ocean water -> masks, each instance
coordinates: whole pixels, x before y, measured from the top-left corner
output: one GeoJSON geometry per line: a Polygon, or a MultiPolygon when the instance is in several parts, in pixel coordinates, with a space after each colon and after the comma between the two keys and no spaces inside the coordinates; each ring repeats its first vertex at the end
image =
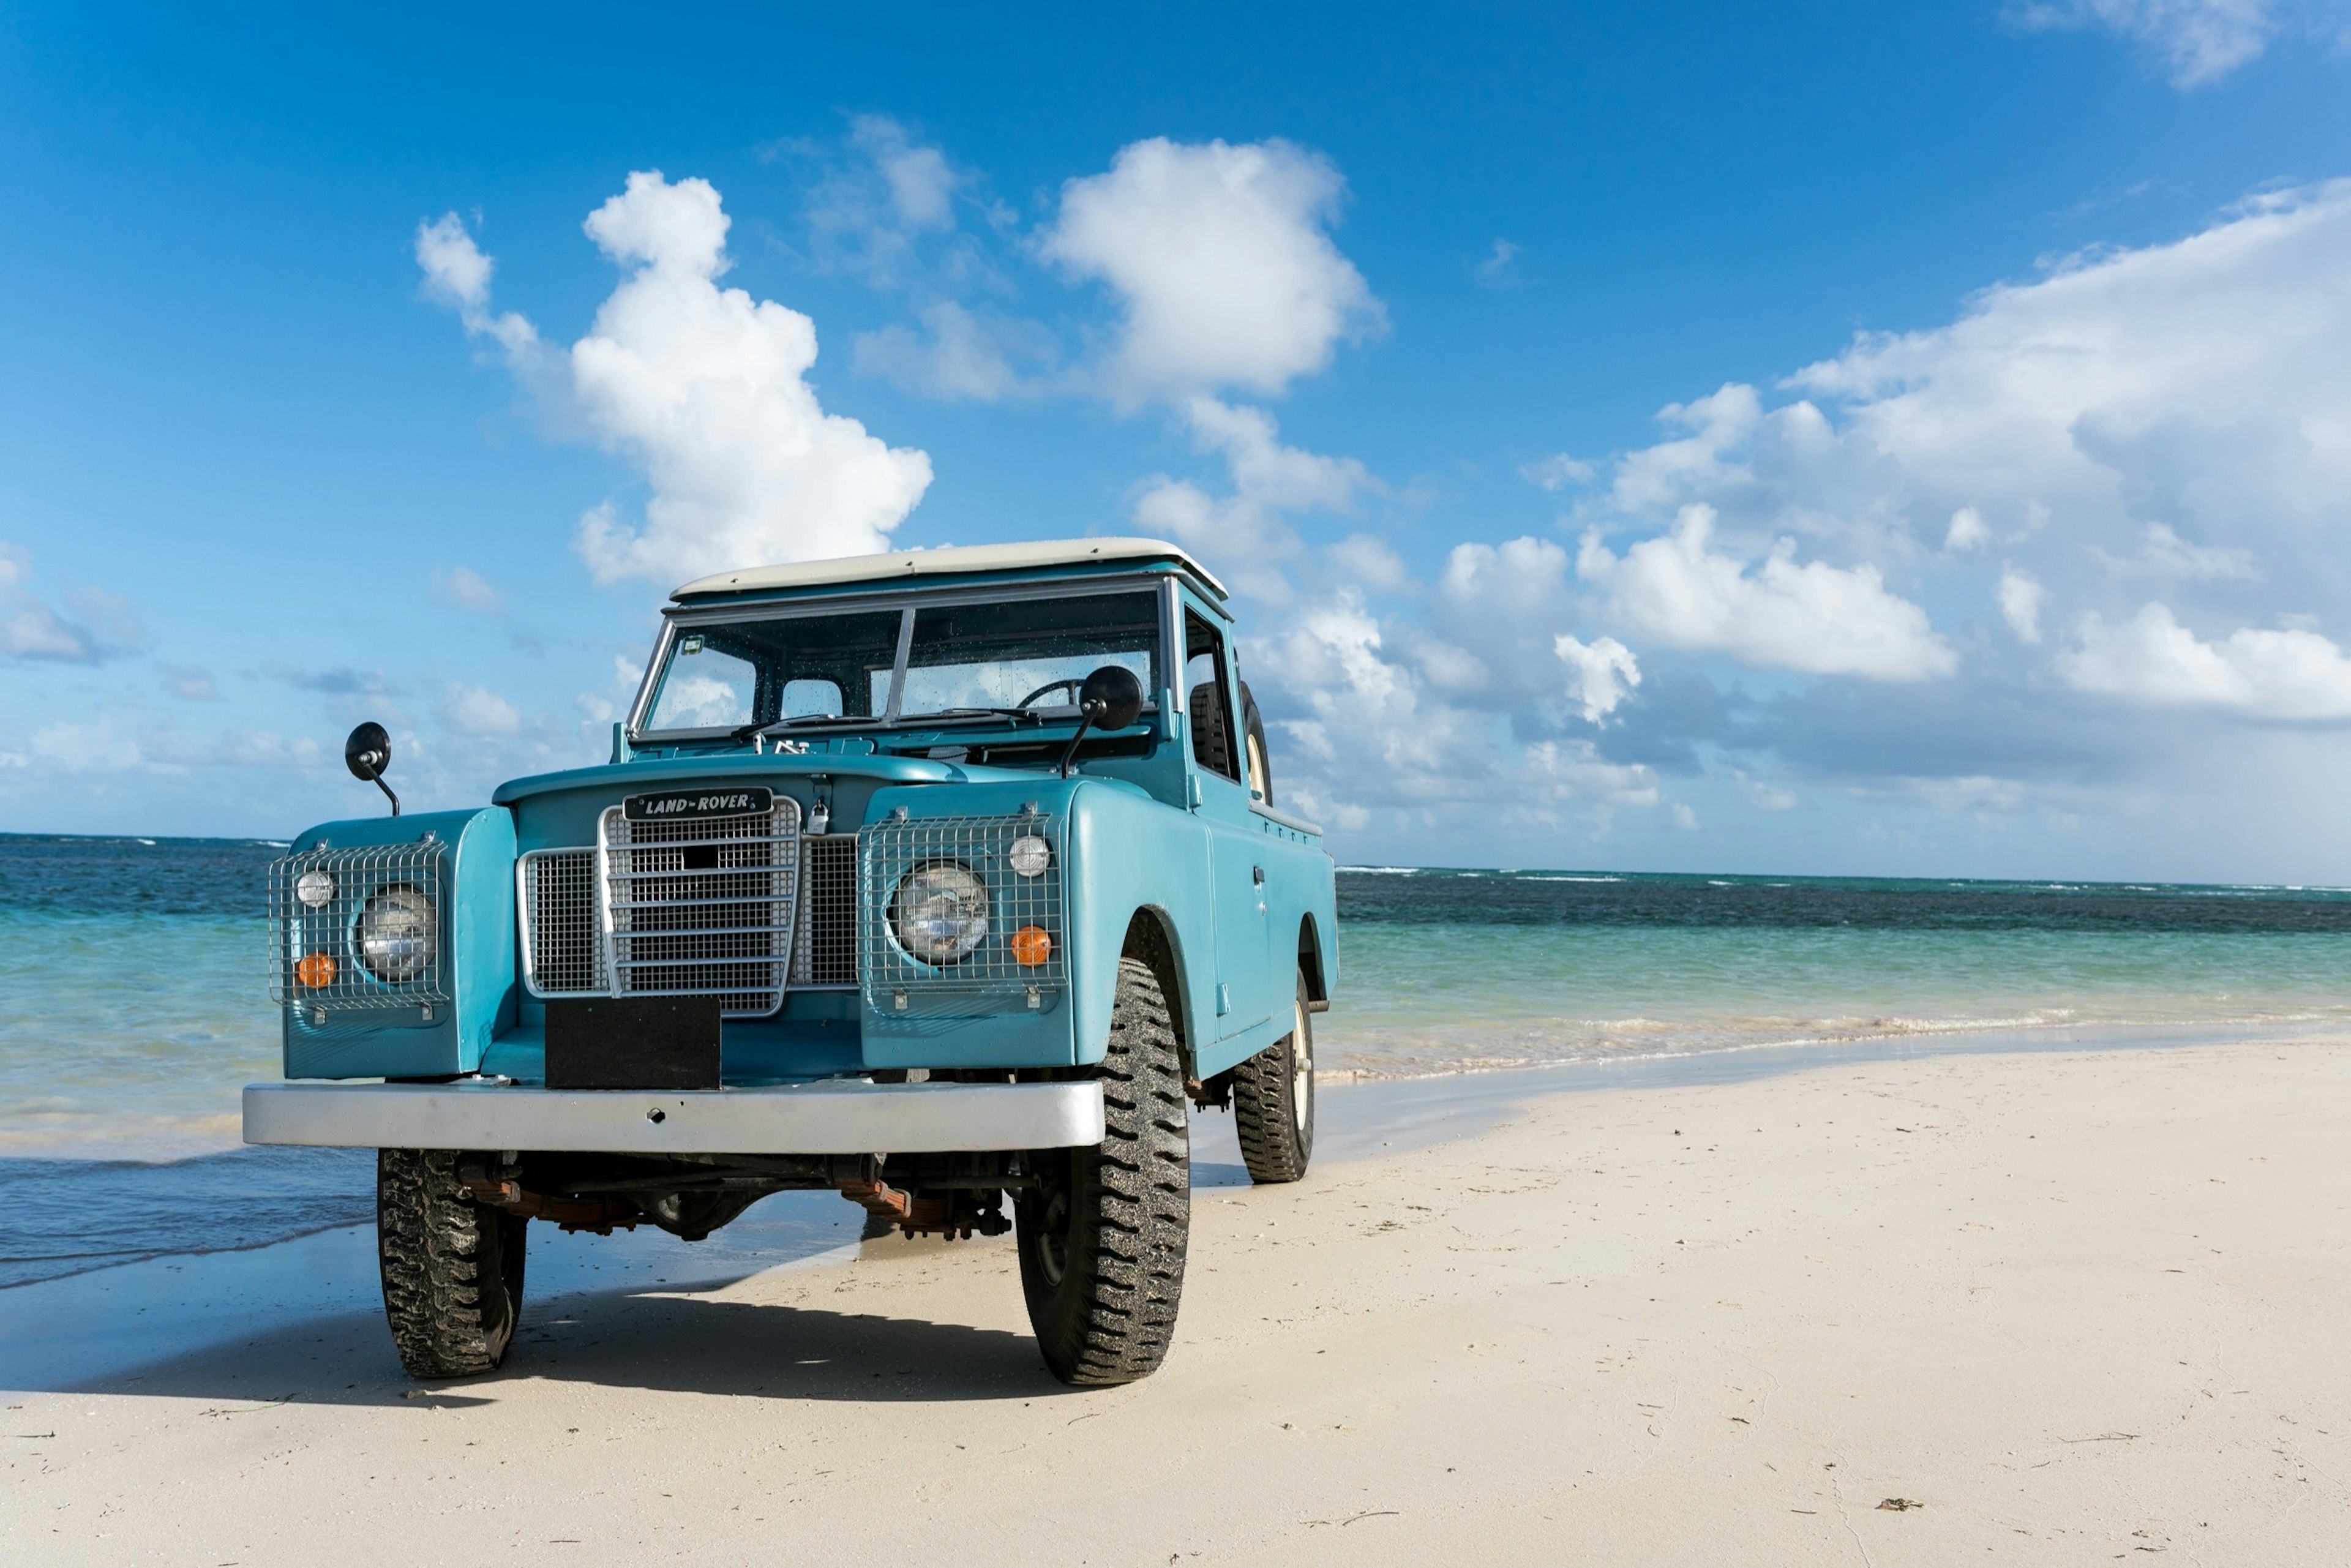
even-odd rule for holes
{"type": "MultiPolygon", "coordinates": [[[[1602,872],[1341,869],[1342,980],[1332,1010],[1317,1020],[1318,1057],[1330,1075],[1392,1078],[1555,1063],[1656,1059],[1761,1048],[1832,1052],[1872,1040],[1991,1036],[2013,1030],[2351,1029],[2351,893],[2340,889],[1646,875],[1602,872]]],[[[362,1151],[245,1150],[237,1145],[239,1088],[278,1072],[277,1019],[266,996],[261,871],[283,847],[263,841],[0,836],[0,1287],[159,1254],[242,1248],[368,1218],[373,1160],[362,1151]]]]}
{"type": "Polygon", "coordinates": [[[1341,993],[1317,1040],[1329,1065],[1379,1075],[1430,1073],[1660,1053],[2052,1028],[2351,1026],[2351,890],[2317,888],[1342,868],[1339,877],[1343,973],[1341,993]]]}

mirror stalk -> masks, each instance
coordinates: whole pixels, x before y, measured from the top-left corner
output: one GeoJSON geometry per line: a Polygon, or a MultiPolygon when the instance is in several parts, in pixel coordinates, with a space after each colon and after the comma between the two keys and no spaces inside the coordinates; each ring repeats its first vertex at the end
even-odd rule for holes
{"type": "Polygon", "coordinates": [[[1081,722],[1064,750],[1059,767],[1060,777],[1068,779],[1080,743],[1096,724],[1107,729],[1123,729],[1134,724],[1139,716],[1143,700],[1141,684],[1132,671],[1120,664],[1100,666],[1084,680],[1079,694],[1081,722]]]}
{"type": "Polygon", "coordinates": [[[394,817],[401,815],[401,806],[398,797],[385,781],[380,771],[371,775],[371,779],[385,795],[391,805],[391,814],[394,817]]]}
{"type": "Polygon", "coordinates": [[[1066,747],[1060,760],[1058,770],[1061,778],[1067,779],[1071,775],[1071,768],[1079,745],[1093,724],[1097,711],[1097,705],[1089,704],[1081,707],[1081,722],[1066,747]]]}

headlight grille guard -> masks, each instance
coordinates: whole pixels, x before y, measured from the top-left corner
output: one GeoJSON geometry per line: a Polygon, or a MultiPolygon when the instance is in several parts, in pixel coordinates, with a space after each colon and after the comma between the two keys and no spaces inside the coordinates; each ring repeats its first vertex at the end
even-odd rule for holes
{"type": "Polygon", "coordinates": [[[859,970],[866,1006],[882,1014],[942,1010],[924,1004],[934,999],[960,1010],[1036,1008],[1068,988],[1064,912],[1065,820],[1050,814],[1023,813],[1008,816],[889,819],[868,825],[860,834],[859,970]],[[935,967],[914,960],[901,947],[890,927],[891,904],[901,880],[920,866],[941,862],[961,862],[980,876],[989,899],[988,933],[976,950],[958,963],[935,967]],[[1044,839],[1053,851],[1051,863],[1040,876],[1022,877],[1012,870],[1007,852],[1014,841],[1029,835],[1044,839]],[[1013,956],[1013,935],[1029,925],[1043,929],[1052,944],[1045,964],[1023,965],[1013,956]]]}
{"type": "Polygon", "coordinates": [[[434,839],[413,842],[301,852],[272,861],[267,869],[267,897],[273,951],[270,995],[277,1003],[321,1007],[341,1013],[370,1009],[406,1009],[451,1000],[444,978],[449,934],[445,842],[434,839]],[[402,983],[383,982],[360,964],[354,928],[369,898],[400,884],[416,887],[433,903],[437,930],[433,957],[417,976],[402,983]],[[333,878],[333,894],[316,909],[302,903],[296,891],[303,876],[317,870],[333,878]],[[324,986],[304,985],[296,968],[305,956],[320,952],[333,958],[334,977],[324,986]]]}

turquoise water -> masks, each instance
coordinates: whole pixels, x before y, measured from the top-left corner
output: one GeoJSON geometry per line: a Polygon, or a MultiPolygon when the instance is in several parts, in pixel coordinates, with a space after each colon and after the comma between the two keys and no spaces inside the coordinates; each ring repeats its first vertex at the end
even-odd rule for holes
{"type": "MultiPolygon", "coordinates": [[[[1573,1061],[1698,1075],[1749,1061],[1846,1058],[1859,1042],[1997,1040],[2004,1029],[2130,1031],[2351,1030],[2351,895],[2338,890],[1646,875],[1554,872],[1341,871],[1342,976],[1333,1009],[1318,1021],[1318,1056],[1327,1073],[1395,1078],[1573,1061]]],[[[238,1090],[278,1074],[277,1018],[266,995],[262,869],[283,847],[251,841],[0,838],[0,1288],[155,1255],[250,1247],[369,1218],[373,1162],[367,1151],[239,1148],[238,1090]]]]}
{"type": "Polygon", "coordinates": [[[141,1158],[170,1157],[236,1145],[239,1088],[278,1072],[277,1020],[266,994],[266,944],[261,912],[263,868],[282,848],[251,841],[58,839],[0,836],[0,1155],[54,1153],[141,1158]]]}
{"type": "Polygon", "coordinates": [[[2351,894],[2336,889],[1918,880],[1675,876],[1562,872],[1341,871],[1342,996],[1317,1039],[1327,1062],[1376,1074],[1423,1073],[1652,1053],[2047,1027],[2351,1025],[2351,894]]]}
{"type": "MultiPolygon", "coordinates": [[[[1405,1075],[1624,1055],[2035,1026],[2340,1024],[2351,1030],[2351,895],[2337,890],[1434,871],[1400,873],[1342,870],[1341,984],[1333,1009],[1317,1024],[1322,1063],[1335,1072],[1405,1075]]],[[[158,1159],[235,1146],[240,1086],[277,1074],[277,1028],[266,990],[260,873],[278,847],[256,841],[0,838],[0,1154],[158,1159]]]]}
{"type": "Polygon", "coordinates": [[[2351,938],[2340,934],[2250,935],[2240,933],[1723,929],[1528,928],[1354,924],[1344,928],[1343,998],[1317,1035],[1326,1062],[1374,1073],[1416,1073],[1541,1063],[1615,1054],[2050,1026],[2340,1022],[2351,1029],[2351,938]]]}

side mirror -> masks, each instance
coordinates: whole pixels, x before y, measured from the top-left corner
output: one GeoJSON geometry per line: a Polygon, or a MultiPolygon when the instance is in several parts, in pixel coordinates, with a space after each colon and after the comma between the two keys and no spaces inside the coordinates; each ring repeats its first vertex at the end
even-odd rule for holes
{"type": "Polygon", "coordinates": [[[1079,694],[1081,712],[1095,726],[1108,729],[1124,728],[1137,722],[1144,702],[1144,691],[1137,676],[1124,665],[1109,664],[1098,668],[1083,682],[1079,694]]]}
{"type": "Polygon", "coordinates": [[[389,734],[381,725],[369,720],[359,725],[350,733],[346,742],[345,759],[347,767],[354,777],[375,783],[391,802],[392,816],[400,815],[400,800],[381,777],[390,761],[389,734]]]}
{"type": "Polygon", "coordinates": [[[1134,724],[1140,716],[1144,696],[1140,681],[1132,671],[1122,665],[1111,664],[1099,667],[1083,681],[1078,695],[1081,721],[1063,752],[1059,766],[1060,776],[1067,779],[1080,742],[1091,727],[1123,728],[1134,724]]]}

